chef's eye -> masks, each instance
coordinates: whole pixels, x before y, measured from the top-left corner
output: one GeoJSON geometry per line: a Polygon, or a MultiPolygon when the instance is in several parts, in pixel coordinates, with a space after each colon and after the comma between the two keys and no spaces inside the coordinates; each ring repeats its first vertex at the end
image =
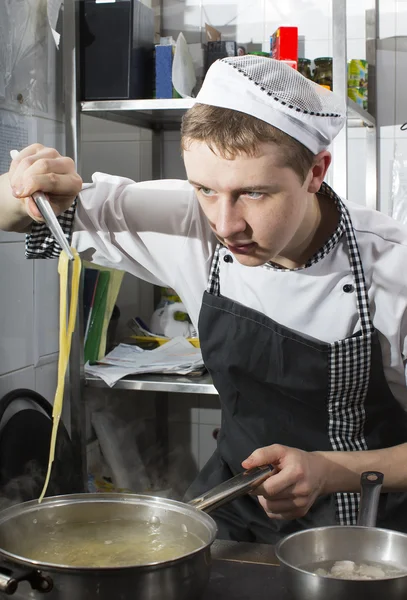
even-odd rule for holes
{"type": "Polygon", "coordinates": [[[244,195],[249,197],[253,199],[258,199],[264,194],[260,192],[244,191],[243,194],[244,195]]]}
{"type": "Polygon", "coordinates": [[[209,188],[204,187],[200,187],[198,191],[204,195],[205,196],[211,196],[215,194],[215,191],[209,188]]]}

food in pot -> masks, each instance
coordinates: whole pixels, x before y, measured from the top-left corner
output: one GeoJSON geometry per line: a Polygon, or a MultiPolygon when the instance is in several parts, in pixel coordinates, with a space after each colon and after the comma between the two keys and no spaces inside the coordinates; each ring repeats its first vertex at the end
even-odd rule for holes
{"type": "Polygon", "coordinates": [[[315,564],[310,567],[303,567],[303,568],[321,576],[340,579],[355,580],[371,580],[384,579],[407,575],[406,571],[392,565],[374,562],[366,562],[358,564],[352,561],[346,560],[341,561],[326,561],[322,563],[315,564]]]}
{"type": "Polygon", "coordinates": [[[49,564],[76,567],[115,567],[134,566],[177,559],[204,546],[204,542],[196,535],[187,531],[185,526],[177,526],[157,521],[147,522],[124,519],[113,519],[99,522],[57,522],[56,524],[42,525],[35,536],[28,538],[22,545],[21,540],[15,540],[16,548],[9,542],[6,549],[27,559],[49,564]]]}

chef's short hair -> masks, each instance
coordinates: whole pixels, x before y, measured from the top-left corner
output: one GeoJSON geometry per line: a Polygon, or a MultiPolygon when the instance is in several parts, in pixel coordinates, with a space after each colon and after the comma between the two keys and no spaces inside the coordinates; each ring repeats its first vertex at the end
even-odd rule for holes
{"type": "Polygon", "coordinates": [[[183,117],[181,129],[181,144],[182,150],[186,150],[193,141],[205,142],[210,149],[224,158],[231,159],[242,154],[250,156],[257,156],[259,143],[274,143],[281,151],[281,166],[291,168],[298,176],[303,184],[314,162],[315,155],[302,144],[287,134],[273,126],[251,115],[226,108],[196,103],[183,117]]]}

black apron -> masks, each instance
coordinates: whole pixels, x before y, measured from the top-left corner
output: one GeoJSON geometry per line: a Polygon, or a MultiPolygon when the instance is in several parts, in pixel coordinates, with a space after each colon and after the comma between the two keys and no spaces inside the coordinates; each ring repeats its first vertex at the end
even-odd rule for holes
{"type": "MultiPolygon", "coordinates": [[[[324,183],[320,191],[335,200],[340,214],[338,229],[324,248],[327,253],[342,235],[346,236],[351,271],[354,283],[347,291],[355,294],[361,329],[349,338],[332,343],[320,342],[283,326],[261,313],[220,295],[219,275],[219,244],[213,260],[208,288],[204,295],[199,321],[199,336],[204,360],[220,396],[222,418],[217,449],[187,493],[188,497],[196,496],[243,470],[240,463],[257,448],[277,443],[309,451],[353,451],[390,447],[407,441],[407,415],[390,391],[384,375],[379,337],[372,324],[363,269],[349,213],[341,199],[324,183]]],[[[219,538],[275,544],[283,536],[305,528],[338,524],[352,525],[356,523],[359,499],[357,493],[339,493],[318,498],[305,517],[290,521],[269,519],[255,497],[246,495],[215,511],[213,515],[219,526],[219,538]]],[[[377,525],[407,532],[407,493],[384,494],[377,525]]],[[[233,262],[232,255],[225,254],[224,262],[233,262]]],[[[321,250],[316,257],[321,260],[321,250]]]]}

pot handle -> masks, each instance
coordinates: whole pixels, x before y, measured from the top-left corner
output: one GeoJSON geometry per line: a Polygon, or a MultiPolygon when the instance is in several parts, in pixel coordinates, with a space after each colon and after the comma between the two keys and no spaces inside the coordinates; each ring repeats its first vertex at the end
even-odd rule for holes
{"type": "Polygon", "coordinates": [[[1,592],[7,595],[12,595],[17,591],[19,583],[23,581],[28,581],[33,589],[43,593],[49,593],[53,588],[53,582],[51,578],[45,575],[39,570],[16,568],[10,565],[10,568],[0,564],[0,592],[1,592]]]}
{"type": "Polygon", "coordinates": [[[376,523],[380,497],[384,476],[381,472],[371,471],[362,473],[360,482],[361,486],[361,494],[357,525],[367,527],[375,527],[376,523]]]}
{"type": "Polygon", "coordinates": [[[188,504],[205,512],[209,512],[232,500],[253,490],[269,478],[274,468],[271,464],[247,470],[229,479],[202,495],[189,501],[188,504]]]}

